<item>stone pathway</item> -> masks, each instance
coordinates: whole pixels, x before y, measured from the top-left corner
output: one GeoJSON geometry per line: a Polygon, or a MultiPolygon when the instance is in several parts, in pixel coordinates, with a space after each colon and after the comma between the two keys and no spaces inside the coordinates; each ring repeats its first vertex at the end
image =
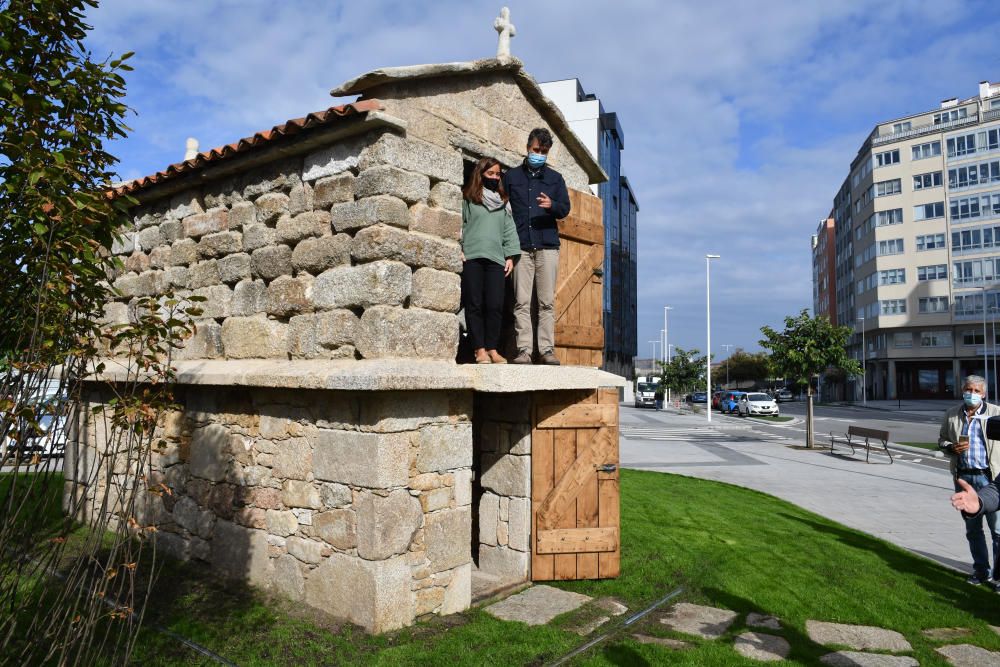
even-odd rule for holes
{"type": "Polygon", "coordinates": [[[957,640],[972,634],[970,629],[965,628],[933,628],[923,630],[922,634],[931,640],[943,642],[957,640]]]}
{"type": "Polygon", "coordinates": [[[670,613],[661,619],[661,623],[674,630],[681,633],[694,635],[707,639],[716,639],[726,632],[738,616],[737,612],[718,608],[687,603],[677,603],[670,613]]]}
{"type": "Polygon", "coordinates": [[[937,653],[945,657],[953,667],[987,667],[1000,664],[1000,652],[992,652],[977,646],[966,644],[953,644],[935,649],[937,653]]]}
{"type": "Polygon", "coordinates": [[[895,656],[883,654],[866,653],[854,651],[838,651],[821,657],[821,662],[832,667],[916,667],[920,664],[914,658],[906,656],[895,656]]]}
{"type": "Polygon", "coordinates": [[[822,645],[843,645],[856,650],[878,650],[900,652],[907,652],[912,651],[912,647],[902,634],[895,631],[869,626],[840,624],[811,620],[806,621],[806,631],[811,640],[822,645]]]}
{"type": "Polygon", "coordinates": [[[765,629],[780,630],[782,627],[780,622],[776,617],[755,612],[750,612],[747,617],[746,624],[748,627],[767,628],[765,629]]]}
{"type": "Polygon", "coordinates": [[[559,589],[544,585],[536,585],[487,607],[485,611],[502,620],[518,621],[531,625],[541,625],[547,623],[559,615],[576,609],[593,599],[588,596],[559,589]]]}
{"type": "Polygon", "coordinates": [[[790,646],[787,640],[779,636],[753,632],[745,632],[737,637],[734,641],[734,647],[737,652],[748,658],[766,662],[782,660],[787,657],[790,651],[790,646]]]}
{"type": "Polygon", "coordinates": [[[690,643],[675,639],[656,637],[640,634],[635,634],[631,636],[640,643],[647,644],[653,644],[676,650],[685,649],[692,647],[690,643]]]}

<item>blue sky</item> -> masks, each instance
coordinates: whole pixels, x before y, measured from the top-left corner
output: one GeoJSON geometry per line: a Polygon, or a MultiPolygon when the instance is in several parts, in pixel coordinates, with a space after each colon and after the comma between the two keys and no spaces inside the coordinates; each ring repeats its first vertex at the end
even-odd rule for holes
{"type": "MultiPolygon", "coordinates": [[[[702,0],[695,2],[508,1],[517,31],[511,50],[538,81],[576,77],[620,118],[627,139],[623,165],[639,199],[639,353],[648,356],[662,326],[664,305],[670,305],[670,342],[684,348],[705,348],[705,253],[721,254],[712,267],[712,352],[724,358],[723,343],[756,350],[762,324],[780,327],[784,316],[812,306],[809,238],[824,217],[857,149],[876,122],[933,108],[944,98],[974,96],[979,80],[1000,80],[1000,2],[935,0],[740,1],[702,0]]],[[[94,29],[87,41],[96,56],[137,51],[128,81],[132,134],[111,149],[121,159],[120,176],[134,179],[182,159],[186,136],[196,137],[204,150],[346,100],[329,98],[331,87],[377,67],[483,58],[495,54],[496,35],[491,26],[501,4],[462,0],[415,2],[376,1],[320,2],[245,0],[107,0],[88,16],[94,29]]]]}

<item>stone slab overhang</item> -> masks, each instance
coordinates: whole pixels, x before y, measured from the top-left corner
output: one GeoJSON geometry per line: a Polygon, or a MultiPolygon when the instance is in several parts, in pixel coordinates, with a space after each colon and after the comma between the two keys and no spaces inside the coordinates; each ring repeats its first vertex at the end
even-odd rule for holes
{"type": "Polygon", "coordinates": [[[373,70],[348,81],[331,90],[331,96],[338,97],[361,94],[360,102],[366,101],[365,93],[382,85],[413,80],[458,76],[472,76],[506,71],[511,75],[528,100],[533,104],[587,174],[591,184],[606,182],[609,178],[595,158],[579,139],[555,104],[547,98],[535,79],[526,71],[522,62],[518,58],[508,57],[459,62],[390,67],[373,70]]]}
{"type": "MultiPolygon", "coordinates": [[[[623,387],[627,382],[625,378],[594,368],[570,366],[490,365],[461,365],[446,361],[403,359],[347,360],[298,360],[263,359],[259,360],[196,360],[175,362],[176,384],[186,385],[353,391],[469,390],[490,393],[506,393],[623,387]]],[[[122,382],[135,380],[135,373],[119,361],[105,358],[103,372],[91,376],[89,380],[97,382],[122,382]]]]}

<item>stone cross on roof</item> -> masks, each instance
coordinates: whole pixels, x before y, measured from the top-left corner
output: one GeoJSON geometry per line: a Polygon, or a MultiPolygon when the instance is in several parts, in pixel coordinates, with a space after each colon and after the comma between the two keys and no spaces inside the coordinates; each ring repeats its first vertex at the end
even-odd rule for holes
{"type": "Polygon", "coordinates": [[[196,158],[199,151],[199,143],[197,139],[189,137],[186,141],[184,161],[196,158]]]}
{"type": "Polygon", "coordinates": [[[500,12],[500,16],[495,19],[494,24],[494,29],[499,33],[496,57],[499,58],[508,58],[511,56],[510,49],[510,38],[516,36],[516,31],[515,27],[510,21],[510,12],[508,7],[503,7],[500,12]]]}

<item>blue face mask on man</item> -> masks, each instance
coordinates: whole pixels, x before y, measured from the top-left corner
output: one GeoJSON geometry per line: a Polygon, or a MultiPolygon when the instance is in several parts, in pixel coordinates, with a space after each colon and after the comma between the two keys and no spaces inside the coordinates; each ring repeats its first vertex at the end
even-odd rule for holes
{"type": "Polygon", "coordinates": [[[527,155],[527,162],[530,167],[536,169],[541,167],[545,164],[547,156],[538,153],[530,152],[527,155]]]}
{"type": "Polygon", "coordinates": [[[982,398],[979,394],[972,392],[963,392],[963,400],[966,406],[973,408],[977,408],[982,402],[982,398]]]}

